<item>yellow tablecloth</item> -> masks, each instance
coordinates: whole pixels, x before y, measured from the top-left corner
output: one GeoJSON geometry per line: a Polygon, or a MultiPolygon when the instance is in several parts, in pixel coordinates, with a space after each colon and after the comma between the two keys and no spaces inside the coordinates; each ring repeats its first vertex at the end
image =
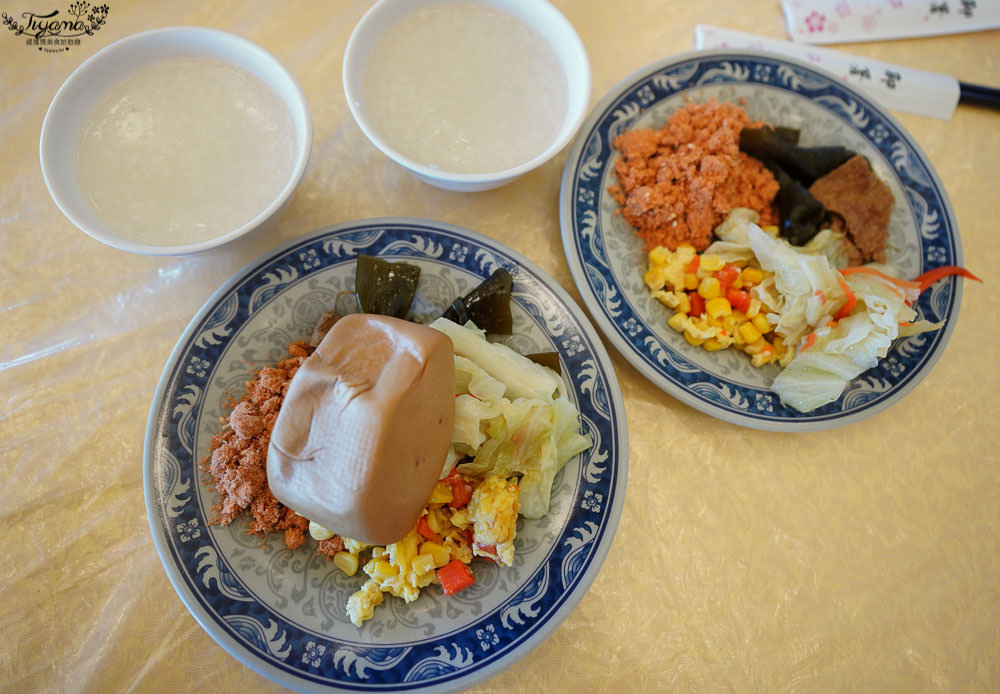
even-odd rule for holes
{"type": "MultiPolygon", "coordinates": [[[[462,194],[433,189],[404,173],[370,145],[350,117],[339,77],[345,44],[368,0],[282,3],[256,0],[144,3],[116,0],[101,31],[59,54],[39,51],[3,27],[0,36],[0,295],[3,343],[0,359],[0,526],[5,549],[0,587],[0,689],[13,692],[212,692],[281,691],[228,654],[205,633],[174,593],[152,543],[140,482],[143,437],[152,394],[171,349],[188,321],[217,287],[246,263],[278,243],[337,222],[382,215],[427,217],[475,229],[533,258],[580,302],[563,254],[556,208],[565,153],[516,183],[490,193],[462,194]],[[272,230],[196,257],[155,258],[122,253],[88,238],[64,219],[45,191],[38,164],[38,134],[47,105],[64,79],[84,58],[120,38],[145,29],[180,24],[216,27],[244,36],[275,54],[299,80],[310,102],[315,130],[311,162],[300,187],[272,230]]],[[[997,225],[1000,113],[961,106],[950,121],[896,113],[937,169],[956,212],[967,264],[985,283],[967,283],[953,337],[937,366],[904,401],[867,420],[828,432],[788,435],[741,429],[697,412],[664,394],[615,353],[631,434],[630,480],[623,518],[607,563],[580,605],[553,635],[523,660],[473,691],[994,692],[1000,688],[1000,449],[997,424],[1000,258],[997,225]]],[[[555,0],[582,37],[593,66],[593,103],[624,76],[654,60],[693,48],[693,26],[699,21],[784,39],[785,31],[778,0],[719,0],[709,3],[654,0],[555,0]]],[[[969,82],[1000,84],[1000,31],[841,46],[858,55],[958,76],[969,82]]],[[[9,15],[50,8],[9,0],[2,9],[9,15]]]]}

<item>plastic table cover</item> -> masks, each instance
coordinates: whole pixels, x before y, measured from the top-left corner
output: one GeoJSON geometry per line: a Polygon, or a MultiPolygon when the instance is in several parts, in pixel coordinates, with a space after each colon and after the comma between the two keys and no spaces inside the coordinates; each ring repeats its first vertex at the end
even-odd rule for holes
{"type": "MultiPolygon", "coordinates": [[[[190,318],[225,280],[255,257],[284,241],[338,222],[377,216],[427,217],[477,230],[531,257],[579,301],[561,247],[557,204],[565,153],[510,186],[469,195],[430,188],[399,169],[370,144],[350,117],[341,86],[342,51],[370,1],[272,3],[259,0],[146,3],[118,0],[105,5],[106,21],[97,32],[62,50],[47,50],[4,25],[0,34],[0,394],[0,535],[5,551],[0,588],[0,624],[8,645],[0,650],[0,687],[11,692],[234,692],[283,690],[231,657],[204,632],[173,591],[151,540],[141,481],[143,438],[152,395],[171,350],[190,318]],[[172,24],[217,27],[248,38],[275,54],[301,82],[313,112],[312,162],[290,203],[271,227],[210,253],[188,257],[145,257],[108,248],[80,232],[61,215],[44,188],[38,161],[38,134],[48,103],[64,79],[86,56],[131,33],[172,24]]],[[[653,386],[612,350],[630,427],[630,480],[624,513],[609,558],[583,602],[550,638],[513,667],[478,686],[473,691],[770,692],[854,691],[985,692],[1000,689],[1000,473],[996,418],[999,379],[993,354],[1000,339],[1000,246],[996,234],[996,167],[1000,157],[1000,113],[960,106],[950,121],[896,113],[934,164],[956,211],[966,263],[985,283],[967,283],[955,332],[943,356],[928,377],[900,403],[860,423],[813,434],[776,434],[731,426],[683,405],[653,386]]],[[[657,59],[692,48],[698,21],[784,39],[780,5],[772,1],[555,0],[580,34],[592,62],[594,103],[625,75],[657,59]]],[[[1000,73],[1000,31],[845,46],[872,59],[953,74],[967,82],[992,83],[1000,73]]],[[[2,9],[12,19],[38,6],[11,0],[2,9]]]]}

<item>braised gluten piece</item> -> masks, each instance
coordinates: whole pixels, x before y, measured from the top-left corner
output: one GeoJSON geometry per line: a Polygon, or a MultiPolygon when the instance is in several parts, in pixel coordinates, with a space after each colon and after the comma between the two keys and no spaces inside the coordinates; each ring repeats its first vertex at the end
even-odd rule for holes
{"type": "Polygon", "coordinates": [[[858,265],[870,262],[885,263],[890,218],[895,199],[888,186],[876,176],[866,158],[856,155],[828,174],[815,181],[809,189],[810,193],[823,204],[827,212],[830,228],[844,234],[844,248],[850,265],[858,265]]]}

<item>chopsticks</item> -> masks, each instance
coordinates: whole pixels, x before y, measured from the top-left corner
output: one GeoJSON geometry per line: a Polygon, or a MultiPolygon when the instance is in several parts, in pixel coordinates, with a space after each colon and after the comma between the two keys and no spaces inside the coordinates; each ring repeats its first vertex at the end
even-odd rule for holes
{"type": "Polygon", "coordinates": [[[963,104],[995,109],[1000,110],[1000,89],[981,85],[959,82],[960,91],[959,104],[963,104]]]}

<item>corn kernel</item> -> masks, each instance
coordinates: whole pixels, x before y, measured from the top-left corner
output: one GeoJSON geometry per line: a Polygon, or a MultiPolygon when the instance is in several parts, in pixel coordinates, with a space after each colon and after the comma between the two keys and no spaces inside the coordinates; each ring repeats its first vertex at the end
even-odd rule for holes
{"type": "Polygon", "coordinates": [[[746,322],[739,326],[738,331],[742,339],[749,345],[762,338],[762,334],[752,322],[746,322]]]}
{"type": "Polygon", "coordinates": [[[428,528],[435,533],[440,533],[444,527],[446,520],[442,518],[440,510],[429,510],[426,515],[428,528]]]}
{"type": "Polygon", "coordinates": [[[774,357],[774,351],[769,345],[760,350],[757,354],[752,355],[751,362],[754,367],[760,367],[771,361],[774,357]]]}
{"type": "Polygon", "coordinates": [[[738,327],[743,321],[733,313],[724,317],[722,321],[722,327],[728,335],[735,336],[738,327]]]}
{"type": "Polygon", "coordinates": [[[704,341],[701,346],[704,350],[711,352],[728,348],[728,344],[718,338],[711,338],[704,341]]]}
{"type": "Polygon", "coordinates": [[[678,292],[657,290],[652,292],[652,296],[667,307],[687,312],[683,307],[685,304],[690,310],[690,303],[686,293],[682,292],[678,292]]]}
{"type": "Polygon", "coordinates": [[[649,289],[659,289],[663,287],[666,281],[667,272],[665,267],[659,266],[653,266],[648,269],[644,276],[644,282],[649,289]]]}
{"type": "Polygon", "coordinates": [[[770,347],[764,338],[762,337],[752,342],[748,342],[743,349],[747,354],[754,355],[759,353],[762,349],[770,347]]]}
{"type": "Polygon", "coordinates": [[[688,291],[693,291],[698,288],[700,281],[697,275],[693,273],[686,273],[684,277],[684,289],[688,291]]]}
{"type": "Polygon", "coordinates": [[[678,332],[684,332],[688,318],[687,314],[680,312],[676,312],[667,322],[668,326],[678,332]]]}
{"type": "Polygon", "coordinates": [[[740,277],[742,281],[745,285],[753,285],[758,284],[763,280],[764,276],[763,271],[759,269],[751,267],[747,267],[742,270],[740,277]]]}
{"type": "Polygon", "coordinates": [[[684,331],[684,337],[688,343],[694,346],[701,346],[705,342],[705,338],[697,338],[692,336],[690,332],[684,331]]]}
{"type": "Polygon", "coordinates": [[[309,521],[309,535],[315,540],[320,541],[332,538],[334,533],[321,526],[313,521],[309,521]]]}
{"type": "Polygon", "coordinates": [[[444,545],[433,542],[426,542],[421,545],[420,550],[420,555],[428,555],[432,557],[435,568],[439,568],[450,562],[450,552],[444,545]]]}
{"type": "Polygon", "coordinates": [[[669,260],[671,253],[666,247],[661,246],[657,246],[648,253],[648,260],[650,264],[657,265],[665,264],[669,260]]]}
{"type": "Polygon", "coordinates": [[[453,512],[450,518],[450,523],[456,527],[462,529],[468,526],[469,522],[467,511],[463,509],[453,511],[453,512]]]}
{"type": "Polygon", "coordinates": [[[719,297],[721,293],[721,286],[718,279],[715,277],[704,277],[701,281],[698,287],[698,294],[707,300],[714,298],[719,297]]]}
{"type": "Polygon", "coordinates": [[[358,569],[359,564],[357,556],[346,551],[342,551],[335,554],[333,558],[334,565],[342,571],[347,576],[354,576],[358,569]]]}
{"type": "Polygon", "coordinates": [[[435,486],[428,503],[435,504],[451,503],[453,497],[450,485],[442,481],[438,481],[435,486]]]}
{"type": "Polygon", "coordinates": [[[698,263],[695,263],[695,268],[700,262],[700,258],[694,248],[689,244],[679,244],[675,253],[674,259],[686,267],[686,266],[690,264],[697,258],[698,263]]]}
{"type": "Polygon", "coordinates": [[[772,327],[764,314],[758,313],[750,319],[752,323],[762,335],[770,332],[771,328],[772,327]]]}
{"type": "Polygon", "coordinates": [[[434,557],[428,554],[420,554],[413,559],[412,566],[413,572],[419,576],[425,574],[432,572],[436,568],[435,566],[434,557]]]}
{"type": "Polygon", "coordinates": [[[689,319],[685,327],[685,332],[690,334],[692,338],[703,340],[714,337],[719,333],[720,328],[712,325],[707,320],[701,319],[689,319]]]}
{"type": "Polygon", "coordinates": [[[379,581],[383,581],[398,575],[398,568],[392,565],[390,562],[383,559],[372,559],[364,566],[364,571],[372,578],[379,581]]]}
{"type": "Polygon", "coordinates": [[[684,314],[689,314],[691,310],[691,302],[689,297],[687,293],[683,292],[678,292],[677,294],[679,301],[676,309],[684,314]]]}
{"type": "Polygon", "coordinates": [[[761,304],[760,300],[755,297],[752,297],[748,308],[746,314],[747,318],[752,318],[760,313],[762,304],[761,304]]]}
{"type": "Polygon", "coordinates": [[[720,296],[711,299],[706,302],[706,311],[710,319],[719,319],[732,314],[732,307],[728,299],[720,296]]]}
{"type": "Polygon", "coordinates": [[[724,262],[721,257],[716,254],[703,254],[701,257],[699,270],[706,272],[714,272],[721,269],[724,265],[724,262]]]}
{"type": "Polygon", "coordinates": [[[786,366],[795,357],[795,351],[793,347],[785,343],[780,336],[774,336],[773,341],[773,346],[775,350],[775,357],[781,366],[786,366]]]}

